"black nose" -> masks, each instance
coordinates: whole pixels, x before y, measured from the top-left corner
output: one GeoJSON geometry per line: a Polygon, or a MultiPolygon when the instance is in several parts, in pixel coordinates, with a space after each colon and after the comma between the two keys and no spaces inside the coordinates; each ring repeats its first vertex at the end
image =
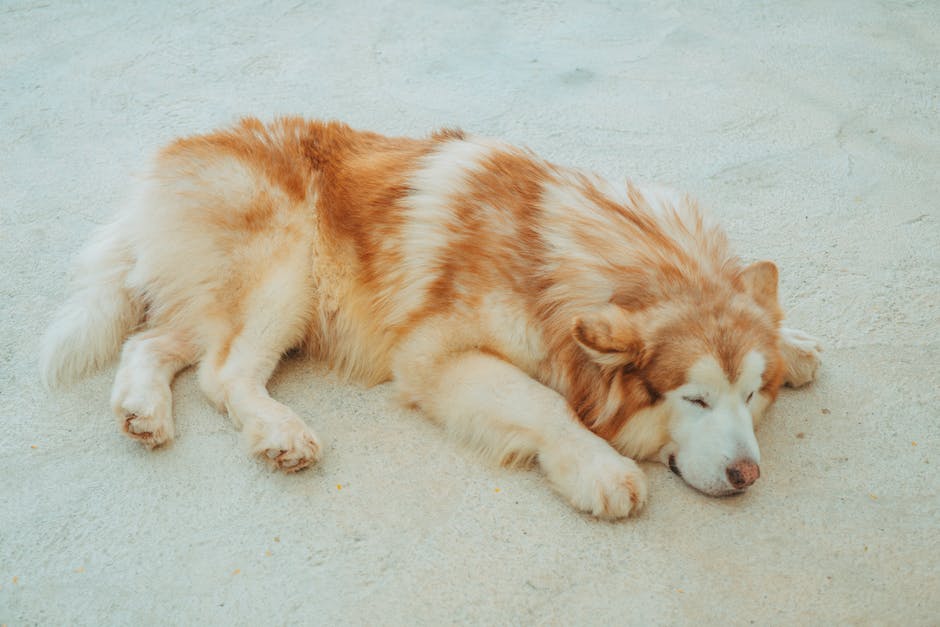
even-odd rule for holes
{"type": "Polygon", "coordinates": [[[754,462],[750,460],[739,460],[727,467],[726,472],[729,483],[736,489],[743,489],[753,484],[760,476],[759,466],[754,462]]]}

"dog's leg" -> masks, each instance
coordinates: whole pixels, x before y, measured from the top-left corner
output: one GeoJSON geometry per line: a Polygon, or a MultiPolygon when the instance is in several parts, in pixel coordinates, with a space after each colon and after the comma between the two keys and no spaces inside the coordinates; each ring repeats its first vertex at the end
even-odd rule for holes
{"type": "Polygon", "coordinates": [[[817,338],[795,329],[784,327],[781,330],[781,351],[786,367],[786,371],[784,379],[785,384],[791,387],[799,387],[815,380],[820,361],[821,346],[817,338]]]}
{"type": "Polygon", "coordinates": [[[305,334],[310,303],[302,285],[306,275],[302,267],[283,265],[245,301],[240,325],[228,320],[225,332],[220,332],[200,365],[199,376],[202,389],[216,405],[226,409],[236,426],[241,429],[243,440],[250,452],[285,472],[294,472],[315,463],[320,457],[321,447],[316,435],[291,409],[271,398],[266,388],[266,384],[284,352],[297,345],[305,334]]]}
{"type": "Polygon", "coordinates": [[[537,382],[513,365],[488,354],[472,351],[447,357],[426,368],[405,368],[395,374],[404,389],[429,414],[443,423],[447,429],[488,456],[505,464],[536,457],[550,482],[576,508],[604,518],[625,517],[639,509],[647,497],[646,477],[632,460],[621,455],[581,424],[562,396],[537,382]]]}
{"type": "Polygon", "coordinates": [[[170,385],[177,372],[192,363],[197,358],[197,349],[184,333],[159,328],[155,328],[137,334],[128,339],[124,346],[111,397],[112,407],[124,432],[152,449],[173,439],[172,399],[170,385]]]}

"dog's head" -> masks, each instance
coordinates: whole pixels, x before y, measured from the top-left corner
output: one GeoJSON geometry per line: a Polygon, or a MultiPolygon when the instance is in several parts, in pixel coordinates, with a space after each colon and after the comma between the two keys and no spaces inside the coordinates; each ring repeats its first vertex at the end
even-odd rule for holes
{"type": "Polygon", "coordinates": [[[662,417],[647,428],[660,432],[643,434],[648,440],[666,444],[659,450],[659,459],[692,486],[709,495],[724,495],[744,490],[759,477],[760,454],[754,431],[755,420],[776,397],[783,375],[783,364],[779,349],[780,310],[777,301],[777,269],[771,262],[758,262],[739,272],[727,284],[705,284],[644,308],[632,309],[613,303],[575,321],[574,337],[589,356],[611,374],[608,406],[620,405],[620,421],[624,421],[638,409],[636,395],[646,396],[645,406],[658,409],[653,414],[662,417]]]}

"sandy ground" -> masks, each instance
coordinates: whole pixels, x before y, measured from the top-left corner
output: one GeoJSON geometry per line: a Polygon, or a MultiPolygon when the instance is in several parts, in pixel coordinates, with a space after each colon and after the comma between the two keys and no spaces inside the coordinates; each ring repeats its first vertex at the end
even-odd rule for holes
{"type": "Polygon", "coordinates": [[[724,2],[627,8],[622,3],[570,5],[499,2],[313,4],[243,0],[196,7],[189,2],[41,2],[0,0],[0,313],[0,624],[501,624],[846,623],[937,624],[940,620],[940,221],[940,4],[933,2],[724,2]],[[295,476],[275,475],[243,455],[230,422],[203,402],[191,371],[174,385],[179,440],[153,454],[120,435],[107,407],[112,368],[60,394],[47,394],[37,384],[37,339],[64,292],[69,261],[92,229],[116,211],[152,150],[175,135],[210,129],[248,113],[268,117],[282,112],[337,118],[388,133],[420,134],[445,123],[523,143],[557,161],[688,189],[721,216],[742,256],[777,260],[791,324],[821,336],[826,348],[820,380],[808,389],[784,393],[760,432],[763,478],[742,498],[710,499],[692,491],[659,465],[646,465],[653,493],[647,510],[638,519],[612,524],[577,514],[549,490],[538,472],[514,472],[484,467],[422,417],[394,406],[387,385],[368,390],[341,383],[311,362],[289,360],[270,383],[274,394],[306,417],[328,444],[323,465],[295,476]]]}

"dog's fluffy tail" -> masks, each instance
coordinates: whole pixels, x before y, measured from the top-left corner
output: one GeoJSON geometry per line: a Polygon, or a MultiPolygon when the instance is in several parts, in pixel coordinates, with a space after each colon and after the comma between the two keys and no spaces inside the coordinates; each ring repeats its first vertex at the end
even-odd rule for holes
{"type": "Polygon", "coordinates": [[[114,357],[129,331],[140,322],[143,306],[134,300],[126,284],[126,278],[134,263],[133,255],[118,222],[102,228],[80,256],[76,265],[71,297],[57,313],[43,338],[40,353],[40,373],[44,384],[49,388],[70,383],[104,365],[114,357]]]}

